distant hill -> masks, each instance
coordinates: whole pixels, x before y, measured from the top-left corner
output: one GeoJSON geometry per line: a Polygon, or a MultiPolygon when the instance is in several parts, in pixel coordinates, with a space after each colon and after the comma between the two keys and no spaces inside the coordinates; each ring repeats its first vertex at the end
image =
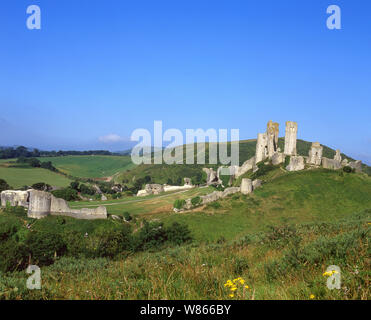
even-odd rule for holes
{"type": "MultiPolygon", "coordinates": [[[[140,165],[119,175],[114,180],[119,183],[131,183],[133,180],[147,176],[151,177],[153,183],[159,183],[164,184],[171,180],[174,183],[181,181],[185,177],[193,177],[200,173],[205,166],[216,168],[220,165],[213,165],[208,164],[209,150],[209,144],[206,143],[205,151],[206,157],[206,164],[198,165],[199,164],[189,165],[184,164],[182,165],[169,165],[165,164],[157,165],[140,165]]],[[[256,147],[256,139],[252,139],[250,140],[242,140],[239,145],[240,165],[255,155],[256,147]]],[[[307,156],[313,142],[310,142],[299,139],[297,141],[297,151],[299,155],[307,156]]],[[[333,158],[336,152],[336,151],[326,146],[323,146],[323,157],[333,158]]],[[[363,165],[363,171],[371,175],[371,166],[363,165]]],[[[284,151],[284,138],[279,138],[278,146],[284,151]]],[[[343,158],[353,161],[355,160],[345,154],[341,154],[343,158]]],[[[184,157],[185,160],[185,146],[182,146],[184,157]]],[[[227,144],[230,148],[230,143],[227,144]]]]}

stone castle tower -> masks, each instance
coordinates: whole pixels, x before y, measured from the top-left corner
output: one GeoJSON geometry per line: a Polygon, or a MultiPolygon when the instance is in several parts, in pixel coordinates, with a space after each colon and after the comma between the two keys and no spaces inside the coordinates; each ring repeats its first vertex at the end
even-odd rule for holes
{"type": "Polygon", "coordinates": [[[267,129],[265,133],[259,133],[257,138],[256,153],[256,157],[255,162],[257,163],[264,160],[268,158],[271,159],[274,154],[278,151],[278,142],[279,128],[279,124],[270,120],[267,124],[267,129]]]}
{"type": "Polygon", "coordinates": [[[285,139],[284,154],[287,155],[296,155],[297,153],[296,146],[297,138],[298,124],[292,121],[288,121],[286,122],[285,139]]]}
{"type": "Polygon", "coordinates": [[[268,158],[271,158],[278,149],[278,143],[279,127],[279,123],[274,122],[270,120],[267,125],[267,130],[266,135],[267,133],[267,146],[268,158]]]}

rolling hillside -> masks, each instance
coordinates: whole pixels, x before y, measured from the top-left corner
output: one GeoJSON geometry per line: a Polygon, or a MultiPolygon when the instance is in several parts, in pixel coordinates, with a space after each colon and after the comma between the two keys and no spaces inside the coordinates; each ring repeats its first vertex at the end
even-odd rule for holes
{"type": "Polygon", "coordinates": [[[72,156],[50,157],[42,157],[38,159],[41,161],[51,161],[54,166],[63,173],[76,177],[87,178],[100,178],[109,177],[115,174],[129,169],[135,166],[131,161],[130,156],[115,156],[93,155],[87,156],[72,156]]]}
{"type": "Polygon", "coordinates": [[[0,160],[0,178],[6,181],[11,187],[16,188],[20,188],[26,185],[30,186],[35,183],[44,182],[50,185],[60,187],[65,187],[70,184],[71,180],[64,176],[46,169],[26,167],[14,166],[14,168],[9,160],[0,160]]]}
{"type": "MultiPolygon", "coordinates": [[[[174,182],[185,177],[189,177],[191,178],[200,173],[205,166],[216,168],[219,166],[217,165],[208,165],[208,156],[209,146],[207,143],[205,152],[206,156],[206,165],[200,165],[196,164],[192,165],[169,165],[165,164],[157,165],[140,165],[120,174],[115,177],[115,181],[119,183],[131,183],[134,179],[143,178],[146,176],[151,176],[153,184],[154,183],[166,184],[169,178],[174,182]]],[[[240,165],[255,155],[256,147],[256,139],[252,140],[248,140],[240,141],[239,151],[240,153],[240,165]]],[[[312,143],[310,142],[298,139],[297,142],[297,151],[299,155],[307,156],[312,143]]],[[[336,151],[326,146],[323,146],[323,157],[333,158],[336,151]]],[[[363,165],[364,172],[371,174],[371,166],[363,165]]],[[[279,138],[279,147],[284,151],[284,138],[279,138]]],[[[351,160],[355,160],[343,154],[342,157],[351,160]]],[[[185,146],[182,146],[184,158],[186,154],[185,150],[185,146]]]]}

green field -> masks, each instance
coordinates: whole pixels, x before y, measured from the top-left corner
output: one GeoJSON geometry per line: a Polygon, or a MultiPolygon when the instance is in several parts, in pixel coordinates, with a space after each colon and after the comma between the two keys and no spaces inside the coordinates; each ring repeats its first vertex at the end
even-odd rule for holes
{"type": "Polygon", "coordinates": [[[8,184],[14,188],[20,188],[26,185],[30,186],[35,183],[42,182],[46,183],[52,186],[62,187],[66,187],[70,184],[71,180],[64,176],[48,170],[40,168],[27,168],[11,167],[5,166],[0,164],[0,179],[4,179],[8,184]]]}
{"type": "Polygon", "coordinates": [[[85,178],[100,178],[113,176],[117,173],[133,168],[135,166],[132,162],[130,156],[114,156],[92,155],[87,156],[71,156],[49,157],[42,157],[38,159],[41,161],[51,161],[57,169],[71,176],[85,178]]]}

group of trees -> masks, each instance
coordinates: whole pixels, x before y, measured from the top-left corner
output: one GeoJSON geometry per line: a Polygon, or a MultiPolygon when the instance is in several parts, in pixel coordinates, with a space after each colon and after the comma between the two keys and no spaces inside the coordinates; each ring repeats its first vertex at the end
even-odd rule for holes
{"type": "Polygon", "coordinates": [[[95,195],[97,191],[96,189],[88,185],[84,184],[81,183],[81,185],[78,181],[74,181],[70,183],[70,188],[76,191],[86,195],[95,195]]]}
{"type": "Polygon", "coordinates": [[[37,149],[29,149],[23,146],[20,146],[15,148],[11,147],[0,148],[0,159],[7,159],[25,157],[25,158],[38,157],[46,156],[51,157],[63,156],[72,155],[117,155],[117,154],[110,152],[106,150],[100,150],[78,151],[41,151],[37,149]]]}
{"type": "Polygon", "coordinates": [[[26,164],[32,167],[37,167],[42,168],[56,172],[58,171],[53,165],[51,161],[48,161],[42,162],[36,158],[32,157],[29,158],[25,157],[20,157],[17,159],[17,163],[24,164],[26,164]]]}

